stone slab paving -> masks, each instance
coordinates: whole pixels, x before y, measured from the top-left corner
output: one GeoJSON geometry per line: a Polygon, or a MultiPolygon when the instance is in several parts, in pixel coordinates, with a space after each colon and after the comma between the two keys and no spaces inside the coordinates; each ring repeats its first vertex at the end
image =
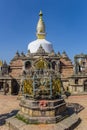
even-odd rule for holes
{"type": "Polygon", "coordinates": [[[13,117],[6,120],[6,124],[8,125],[10,130],[36,130],[34,129],[38,130],[38,129],[42,130],[46,129],[44,130],[67,130],[72,129],[74,125],[77,125],[75,124],[79,122],[79,118],[78,117],[75,113],[73,114],[67,118],[63,120],[58,123],[54,124],[45,124],[41,125],[43,124],[39,124],[33,125],[35,124],[29,124],[29,125],[24,123],[24,122],[21,121],[16,118],[13,117]]]}
{"type": "Polygon", "coordinates": [[[81,119],[82,120],[78,127],[74,129],[77,130],[87,130],[87,95],[82,95],[80,96],[72,96],[65,100],[67,101],[65,102],[78,103],[84,107],[84,109],[78,113],[78,115],[81,119]]]}
{"type": "MultiPolygon", "coordinates": [[[[14,115],[20,107],[19,108],[19,104],[20,100],[17,99],[18,96],[2,95],[0,95],[0,130],[9,130],[9,129],[5,124],[4,126],[5,120],[6,119],[8,119],[14,115]]],[[[71,103],[78,103],[84,107],[84,109],[77,114],[82,120],[80,124],[77,128],[74,129],[77,130],[87,130],[87,95],[82,95],[80,96],[70,96],[67,100],[66,98],[66,102],[71,103]]],[[[34,130],[39,130],[41,128],[45,130],[49,130],[49,129],[48,125],[46,128],[46,125],[42,124],[43,125],[38,125],[37,129],[34,130]]],[[[50,125],[51,128],[52,126],[53,130],[55,130],[54,127],[54,125],[50,125]]],[[[32,129],[34,126],[32,125],[30,130],[32,130],[32,129]]]]}
{"type": "Polygon", "coordinates": [[[8,118],[13,116],[17,111],[18,109],[19,111],[19,102],[21,101],[17,100],[17,96],[4,95],[0,95],[0,130],[9,130],[8,127],[7,128],[4,124],[6,119],[8,119],[8,118]]]}

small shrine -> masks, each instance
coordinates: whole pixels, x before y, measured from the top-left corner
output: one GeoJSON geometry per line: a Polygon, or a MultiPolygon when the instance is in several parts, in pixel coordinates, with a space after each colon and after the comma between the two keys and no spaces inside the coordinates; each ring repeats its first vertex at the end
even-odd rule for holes
{"type": "Polygon", "coordinates": [[[21,109],[18,113],[18,116],[22,117],[26,119],[28,123],[34,123],[32,122],[41,123],[54,123],[58,122],[58,121],[66,116],[66,104],[64,100],[61,96],[62,87],[62,83],[60,78],[58,74],[57,74],[52,70],[48,70],[45,68],[47,65],[43,59],[41,59],[36,65],[38,70],[33,70],[31,71],[31,75],[24,75],[23,86],[22,90],[24,95],[22,99],[21,100],[20,105],[21,109]]]}

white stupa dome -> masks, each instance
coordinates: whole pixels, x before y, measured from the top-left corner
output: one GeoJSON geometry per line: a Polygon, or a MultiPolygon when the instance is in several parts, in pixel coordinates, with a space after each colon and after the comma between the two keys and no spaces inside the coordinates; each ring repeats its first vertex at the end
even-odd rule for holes
{"type": "Polygon", "coordinates": [[[33,41],[28,44],[28,49],[30,52],[31,53],[36,53],[40,46],[42,46],[42,48],[46,51],[44,52],[51,53],[53,50],[53,48],[51,43],[45,39],[45,34],[46,36],[45,29],[45,25],[42,18],[43,15],[41,11],[40,10],[39,16],[40,16],[37,26],[37,30],[36,37],[37,35],[37,40],[33,41]]]}
{"type": "Polygon", "coordinates": [[[36,53],[39,47],[42,46],[45,51],[45,52],[50,53],[51,53],[53,49],[52,44],[48,41],[44,39],[38,39],[34,41],[33,40],[30,44],[29,42],[28,49],[29,51],[30,49],[30,53],[36,53]]]}

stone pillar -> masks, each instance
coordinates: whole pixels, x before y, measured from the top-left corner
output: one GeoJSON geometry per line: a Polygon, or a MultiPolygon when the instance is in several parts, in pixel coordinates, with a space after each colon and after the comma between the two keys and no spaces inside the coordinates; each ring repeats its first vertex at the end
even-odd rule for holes
{"type": "Polygon", "coordinates": [[[5,79],[3,82],[3,93],[5,90],[5,79]]]}
{"type": "Polygon", "coordinates": [[[52,76],[50,74],[50,95],[52,98],[52,76]]]}
{"type": "Polygon", "coordinates": [[[59,59],[57,63],[58,71],[59,73],[60,71],[60,63],[59,59]]]}
{"type": "Polygon", "coordinates": [[[7,80],[4,80],[3,85],[4,91],[5,93],[5,88],[8,83],[9,90],[6,94],[12,95],[11,94],[11,79],[7,80]]]}
{"type": "Polygon", "coordinates": [[[11,88],[12,90],[11,85],[11,78],[8,82],[9,86],[9,93],[11,96],[11,90],[12,92],[11,88]]]}
{"type": "Polygon", "coordinates": [[[77,60],[78,59],[74,58],[74,74],[78,74],[78,67],[77,60]]]}

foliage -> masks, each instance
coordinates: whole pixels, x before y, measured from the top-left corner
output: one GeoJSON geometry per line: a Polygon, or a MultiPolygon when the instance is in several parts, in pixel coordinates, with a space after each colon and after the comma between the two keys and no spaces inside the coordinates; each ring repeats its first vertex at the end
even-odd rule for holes
{"type": "Polygon", "coordinates": [[[14,117],[26,123],[26,124],[30,124],[29,123],[28,119],[25,119],[25,117],[20,115],[21,114],[18,114],[14,117]]]}
{"type": "Polygon", "coordinates": [[[33,120],[33,121],[26,118],[22,115],[18,114],[14,117],[17,118],[19,120],[20,120],[27,124],[39,124],[38,121],[39,120],[33,120]]]}

